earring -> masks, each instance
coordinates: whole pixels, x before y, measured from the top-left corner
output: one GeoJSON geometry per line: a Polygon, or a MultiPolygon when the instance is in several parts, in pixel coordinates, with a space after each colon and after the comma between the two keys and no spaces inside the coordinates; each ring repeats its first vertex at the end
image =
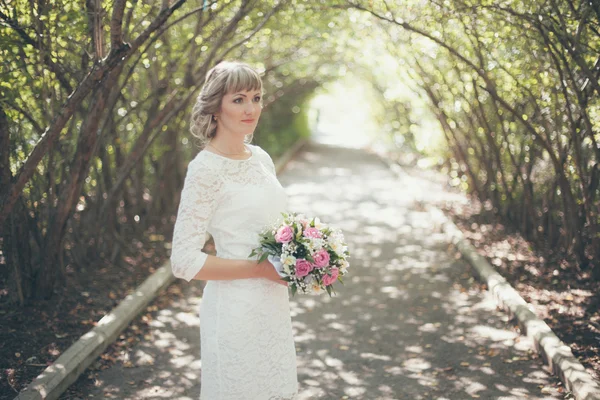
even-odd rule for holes
{"type": "Polygon", "coordinates": [[[213,120],[216,121],[217,121],[217,116],[213,115],[213,120]]]}

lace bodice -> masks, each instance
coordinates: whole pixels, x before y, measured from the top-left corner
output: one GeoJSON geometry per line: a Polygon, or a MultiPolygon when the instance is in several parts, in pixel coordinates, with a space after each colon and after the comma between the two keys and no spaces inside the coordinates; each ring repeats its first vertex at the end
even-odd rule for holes
{"type": "Polygon", "coordinates": [[[277,221],[287,206],[287,195],[277,179],[273,162],[268,153],[257,145],[247,145],[253,154],[246,160],[234,160],[203,150],[189,163],[182,193],[173,235],[171,261],[172,271],[175,276],[189,282],[201,269],[207,258],[207,254],[202,252],[207,232],[213,235],[218,258],[247,259],[252,249],[258,246],[258,233],[277,221]]]}

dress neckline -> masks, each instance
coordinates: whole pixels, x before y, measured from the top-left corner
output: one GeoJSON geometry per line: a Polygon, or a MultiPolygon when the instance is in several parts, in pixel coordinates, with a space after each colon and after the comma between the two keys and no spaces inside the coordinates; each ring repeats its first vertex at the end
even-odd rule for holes
{"type": "Polygon", "coordinates": [[[217,157],[231,161],[240,162],[247,161],[251,160],[254,156],[254,152],[251,145],[244,143],[244,145],[250,152],[251,153],[249,157],[245,159],[235,159],[218,154],[211,151],[205,150],[204,153],[207,153],[217,157]]]}

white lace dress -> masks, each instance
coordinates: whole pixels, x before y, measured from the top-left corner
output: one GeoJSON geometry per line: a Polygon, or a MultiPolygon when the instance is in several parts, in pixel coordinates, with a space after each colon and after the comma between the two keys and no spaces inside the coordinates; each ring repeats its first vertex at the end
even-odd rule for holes
{"type": "MultiPolygon", "coordinates": [[[[287,287],[262,278],[232,280],[208,280],[204,290],[200,310],[201,356],[201,400],[296,400],[298,387],[295,344],[293,337],[287,287]]],[[[208,255],[201,251],[205,243],[205,235],[208,231],[214,238],[218,257],[230,259],[248,259],[252,249],[258,245],[258,234],[265,227],[281,218],[281,212],[287,211],[287,195],[277,179],[271,157],[259,146],[247,145],[253,154],[247,160],[234,160],[203,150],[189,163],[174,229],[171,259],[171,265],[174,276],[190,281],[204,265],[208,255]]]]}

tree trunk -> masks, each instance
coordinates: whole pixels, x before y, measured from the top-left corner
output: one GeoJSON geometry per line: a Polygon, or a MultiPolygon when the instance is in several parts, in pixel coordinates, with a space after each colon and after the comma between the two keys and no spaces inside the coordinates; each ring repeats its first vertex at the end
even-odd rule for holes
{"type": "Polygon", "coordinates": [[[78,201],[80,193],[88,173],[91,161],[95,155],[99,136],[98,133],[102,115],[104,114],[106,101],[111,91],[119,88],[115,83],[123,67],[119,67],[112,71],[107,78],[102,87],[95,91],[90,104],[89,113],[81,128],[77,148],[72,162],[69,169],[70,175],[70,180],[64,184],[60,191],[59,205],[50,217],[49,229],[45,237],[44,247],[42,251],[43,261],[33,277],[36,298],[47,299],[51,297],[60,271],[57,264],[62,248],[66,224],[78,201]]]}

